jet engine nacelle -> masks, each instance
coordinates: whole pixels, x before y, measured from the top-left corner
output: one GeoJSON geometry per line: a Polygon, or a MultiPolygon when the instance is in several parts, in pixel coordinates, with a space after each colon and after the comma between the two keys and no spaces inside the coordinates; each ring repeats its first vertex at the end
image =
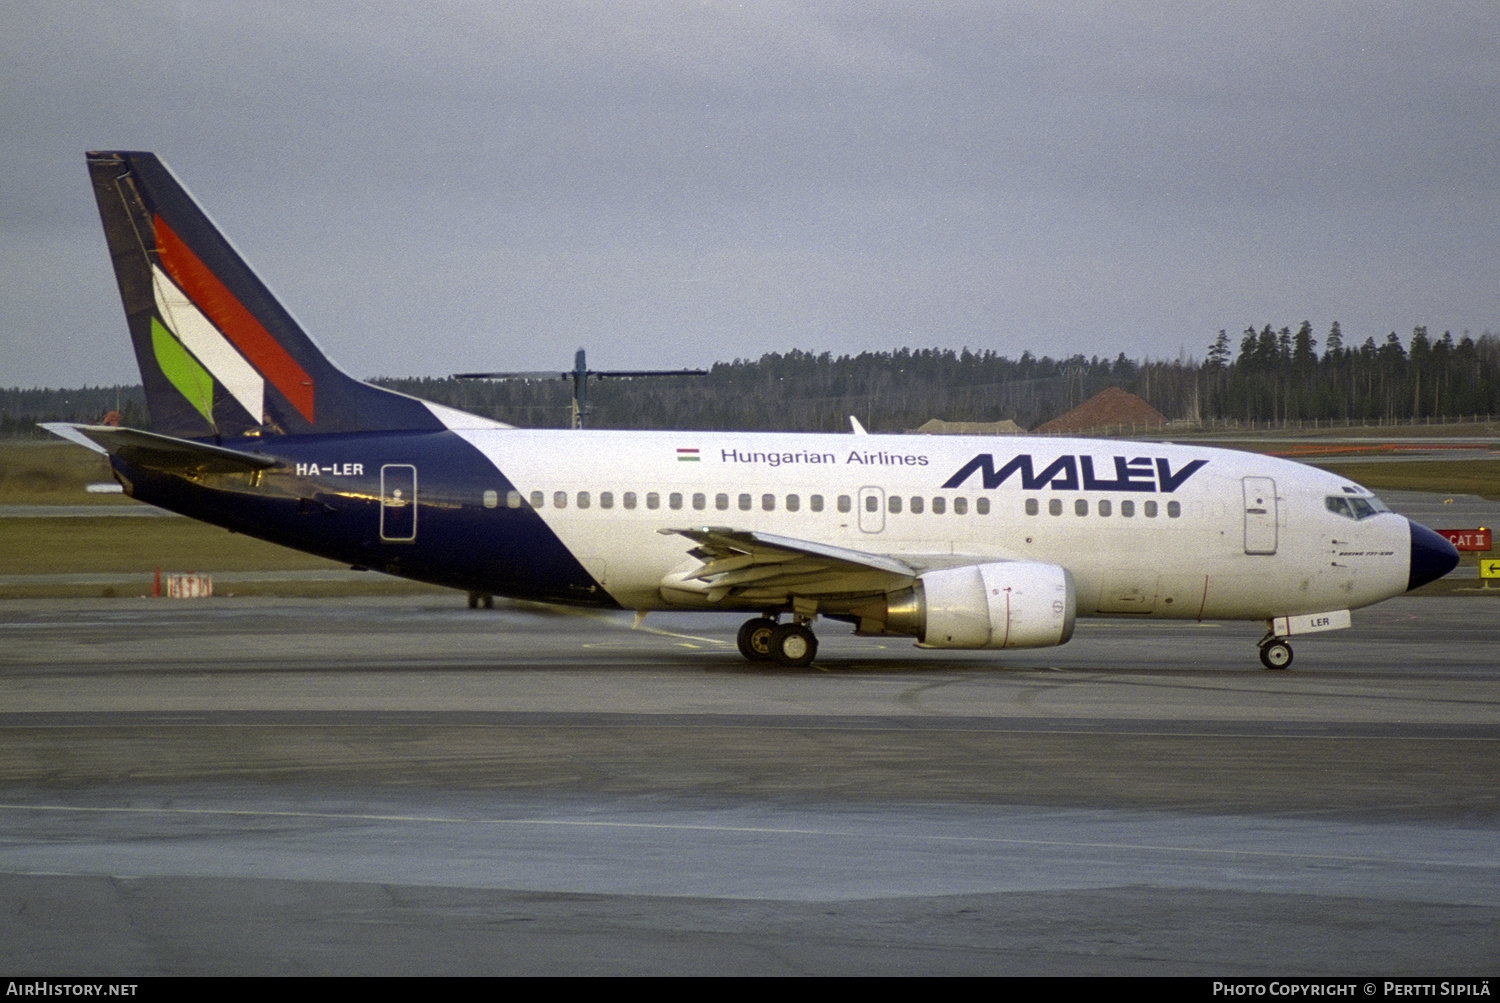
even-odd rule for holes
{"type": "Polygon", "coordinates": [[[920,575],[914,588],[887,597],[883,625],[862,620],[861,632],[901,633],[915,636],[920,647],[958,649],[1047,647],[1066,643],[1073,633],[1076,609],[1075,586],[1070,572],[1061,566],[1031,562],[997,562],[931,571],[920,575]]]}

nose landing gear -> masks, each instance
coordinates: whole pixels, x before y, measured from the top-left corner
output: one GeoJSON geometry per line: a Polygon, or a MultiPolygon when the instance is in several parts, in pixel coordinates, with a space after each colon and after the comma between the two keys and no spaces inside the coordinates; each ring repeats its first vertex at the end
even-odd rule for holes
{"type": "Polygon", "coordinates": [[[1278,670],[1287,668],[1293,661],[1293,652],[1289,644],[1283,639],[1270,634],[1259,643],[1259,656],[1262,663],[1267,669],[1278,670]]]}

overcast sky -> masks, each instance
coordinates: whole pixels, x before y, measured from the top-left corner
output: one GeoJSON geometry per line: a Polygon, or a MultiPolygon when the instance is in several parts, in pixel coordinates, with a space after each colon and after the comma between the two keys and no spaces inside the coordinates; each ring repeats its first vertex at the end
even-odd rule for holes
{"type": "Polygon", "coordinates": [[[597,367],[692,366],[796,348],[838,354],[909,346],[1200,359],[1219,330],[1312,321],[1320,340],[1334,318],[1354,340],[1413,328],[1500,333],[1500,3],[1472,3],[798,2],[296,3],[273,0],[19,0],[0,14],[0,386],[68,386],[138,381],[83,163],[87,148],[157,151],[331,356],[356,376],[567,367],[579,345],[597,367]]]}

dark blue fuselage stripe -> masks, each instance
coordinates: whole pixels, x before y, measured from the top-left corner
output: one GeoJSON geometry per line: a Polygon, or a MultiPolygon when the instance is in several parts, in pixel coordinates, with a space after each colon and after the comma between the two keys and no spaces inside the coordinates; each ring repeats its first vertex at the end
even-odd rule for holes
{"type": "Polygon", "coordinates": [[[509,508],[505,499],[515,486],[476,448],[451,431],[412,433],[341,434],[261,440],[254,451],[281,460],[281,465],[257,475],[233,474],[193,481],[178,475],[133,466],[115,457],[114,461],[137,499],[238,532],[345,563],[444,586],[529,600],[615,607],[616,603],[584,568],[537,512],[526,506],[509,508]],[[415,468],[416,498],[413,533],[394,532],[388,517],[386,535],[411,539],[382,539],[382,467],[415,468]],[[485,506],[485,492],[493,492],[494,507],[485,506]]]}

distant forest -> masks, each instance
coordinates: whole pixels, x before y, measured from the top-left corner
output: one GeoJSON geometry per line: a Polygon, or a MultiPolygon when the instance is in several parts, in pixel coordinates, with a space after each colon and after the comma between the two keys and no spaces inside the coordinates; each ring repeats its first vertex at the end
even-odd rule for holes
{"type": "MultiPolygon", "coordinates": [[[[914,349],[836,356],[797,350],[713,365],[706,377],[596,379],[588,387],[588,425],[592,428],[845,431],[852,414],[874,432],[910,431],[930,419],[991,422],[1009,419],[1029,429],[1058,416],[1110,386],[1139,395],[1170,420],[1191,425],[1232,422],[1391,422],[1500,413],[1500,339],[1493,334],[1434,337],[1418,326],[1405,342],[1392,331],[1383,342],[1345,343],[1338,322],[1319,341],[1306,321],[1296,328],[1248,327],[1237,340],[1222,330],[1202,360],[1148,361],[1077,355],[1060,360],[1025,352],[1015,360],[989,351],[914,349]]],[[[570,420],[571,383],[565,380],[498,381],[380,377],[370,382],[522,427],[566,427],[570,420]]],[[[124,424],[148,428],[140,386],[56,390],[0,390],[0,436],[34,437],[38,421],[96,421],[117,410],[124,424]]]]}

